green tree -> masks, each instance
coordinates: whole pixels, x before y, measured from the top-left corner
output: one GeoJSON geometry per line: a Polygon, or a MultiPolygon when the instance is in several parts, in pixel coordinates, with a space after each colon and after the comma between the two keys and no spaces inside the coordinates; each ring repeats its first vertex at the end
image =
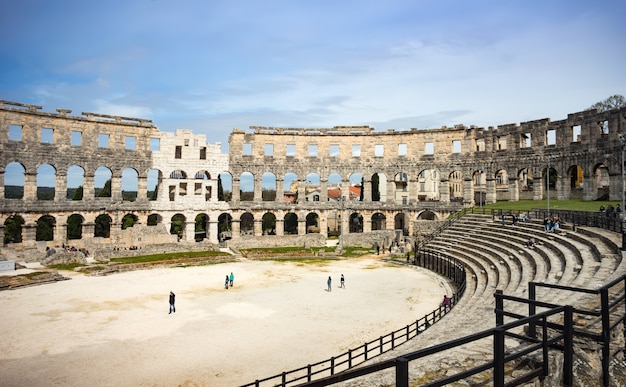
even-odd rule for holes
{"type": "Polygon", "coordinates": [[[82,200],[83,198],[83,187],[81,184],[75,191],[73,196],[72,199],[73,200],[82,200]]]}
{"type": "Polygon", "coordinates": [[[36,233],[36,241],[49,241],[53,240],[55,220],[51,215],[45,215],[37,220],[36,233]]]}
{"type": "Polygon", "coordinates": [[[20,216],[12,215],[5,221],[4,236],[4,243],[18,243],[22,242],[22,225],[24,224],[24,220],[20,216]]]}
{"type": "Polygon", "coordinates": [[[82,239],[82,228],[83,220],[81,216],[77,214],[73,214],[68,218],[67,225],[67,238],[71,240],[82,239]]]}
{"type": "Polygon", "coordinates": [[[107,180],[104,186],[100,192],[99,191],[98,197],[111,197],[111,179],[107,180]]]}
{"type": "Polygon", "coordinates": [[[611,96],[604,100],[596,103],[588,109],[596,109],[600,111],[606,111],[624,107],[626,106],[626,99],[621,95],[615,95],[611,96]]]}

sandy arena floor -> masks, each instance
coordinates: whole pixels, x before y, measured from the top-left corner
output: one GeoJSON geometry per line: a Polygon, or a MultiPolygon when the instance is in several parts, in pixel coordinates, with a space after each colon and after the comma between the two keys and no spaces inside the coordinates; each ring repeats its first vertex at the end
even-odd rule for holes
{"type": "Polygon", "coordinates": [[[411,323],[433,310],[447,291],[445,284],[425,271],[386,264],[373,257],[336,261],[318,265],[249,261],[208,266],[138,271],[102,277],[90,277],[74,273],[70,281],[0,292],[0,308],[3,312],[0,340],[0,386],[236,386],[329,358],[411,323]],[[177,313],[168,315],[168,295],[170,290],[175,291],[177,313]],[[227,290],[223,288],[224,277],[232,271],[235,275],[235,286],[227,290]],[[346,289],[338,288],[341,273],[346,277],[346,289]],[[329,274],[333,279],[332,292],[325,290],[329,274]]]}

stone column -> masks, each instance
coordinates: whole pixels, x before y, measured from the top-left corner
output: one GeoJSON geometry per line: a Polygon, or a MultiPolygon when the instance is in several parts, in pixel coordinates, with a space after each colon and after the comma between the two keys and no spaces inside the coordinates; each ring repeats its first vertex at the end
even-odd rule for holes
{"type": "Polygon", "coordinates": [[[34,174],[26,172],[24,176],[24,191],[23,200],[35,200],[36,198],[37,183],[36,182],[36,173],[34,174]]]}
{"type": "Polygon", "coordinates": [[[284,234],[284,219],[278,219],[277,217],[275,226],[276,230],[276,235],[279,236],[283,236],[284,234]]]}
{"type": "MultiPolygon", "coordinates": [[[[345,201],[350,200],[350,184],[349,180],[345,181],[342,181],[341,190],[341,194],[344,198],[345,196],[345,201]]],[[[339,198],[340,201],[343,199],[339,198]]]]}
{"type": "Polygon", "coordinates": [[[195,240],[195,219],[191,220],[186,220],[185,223],[185,234],[183,237],[185,241],[190,242],[194,242],[195,240]]]}
{"type": "Polygon", "coordinates": [[[541,177],[535,176],[533,178],[533,200],[540,200],[545,199],[544,194],[543,180],[541,177]]]}
{"type": "Polygon", "coordinates": [[[209,200],[211,202],[217,202],[218,200],[217,191],[218,193],[218,183],[216,179],[210,179],[208,185],[211,194],[209,200]]]}
{"type": "Polygon", "coordinates": [[[321,178],[320,181],[320,202],[324,203],[328,202],[328,182],[327,178],[321,178]]]}
{"type": "Polygon", "coordinates": [[[254,236],[262,236],[263,234],[262,223],[262,219],[254,219],[253,222],[253,226],[254,236]]]}
{"type": "Polygon", "coordinates": [[[464,186],[464,203],[465,203],[471,206],[475,205],[474,194],[474,184],[472,179],[466,177],[463,182],[464,186]]]}
{"type": "Polygon", "coordinates": [[[168,185],[164,179],[161,179],[158,183],[156,188],[157,190],[157,201],[160,202],[166,202],[169,200],[168,197],[168,185]]]}
{"type": "Polygon", "coordinates": [[[138,187],[137,196],[136,200],[139,201],[143,202],[147,201],[147,176],[143,175],[142,175],[138,177],[138,187]]]}
{"type": "Polygon", "coordinates": [[[556,183],[556,187],[557,191],[556,196],[558,200],[568,200],[570,199],[571,191],[571,187],[569,183],[569,179],[558,175],[556,183]]]}
{"type": "Polygon", "coordinates": [[[519,182],[517,178],[518,177],[510,177],[509,176],[508,181],[509,201],[519,201],[519,182]]]}
{"type": "Polygon", "coordinates": [[[232,200],[230,200],[234,203],[238,203],[240,200],[240,179],[238,178],[233,177],[232,182],[232,200]]]}
{"type": "Polygon", "coordinates": [[[387,198],[386,202],[389,203],[394,203],[396,202],[395,193],[395,181],[394,183],[393,178],[389,180],[387,180],[386,189],[387,194],[387,198]]]}
{"type": "Polygon", "coordinates": [[[486,183],[486,191],[483,195],[483,205],[490,203],[495,203],[497,200],[497,195],[496,188],[495,179],[490,177],[491,178],[487,178],[486,183]]]}
{"type": "Polygon", "coordinates": [[[207,237],[208,241],[215,244],[219,243],[218,234],[219,234],[218,230],[218,226],[217,217],[215,221],[209,221],[207,225],[208,229],[208,233],[207,237]]]}
{"type": "Polygon", "coordinates": [[[372,230],[372,223],[371,216],[368,218],[363,220],[363,231],[364,233],[371,232],[372,230]]]}
{"type": "Polygon", "coordinates": [[[319,216],[318,225],[319,223],[320,234],[325,236],[323,237],[327,238],[328,236],[328,223],[326,214],[328,210],[322,211],[319,216]]]}
{"type": "Polygon", "coordinates": [[[115,200],[116,201],[121,201],[122,199],[122,194],[121,189],[122,191],[121,182],[121,177],[112,175],[111,178],[111,199],[115,200]]]}
{"type": "Polygon", "coordinates": [[[366,202],[371,202],[372,194],[372,182],[371,177],[369,178],[365,178],[364,176],[363,181],[363,187],[361,188],[363,191],[363,201],[366,202]]]}
{"type": "Polygon", "coordinates": [[[275,201],[278,202],[284,202],[284,180],[282,179],[276,179],[276,194],[275,201]]]}
{"type": "MultiPolygon", "coordinates": [[[[583,174],[583,201],[591,201],[596,199],[598,190],[597,182],[593,175],[585,171],[583,174]]],[[[609,196],[612,201],[617,199],[612,198],[610,192],[609,196]]],[[[614,178],[610,176],[610,181],[615,180],[614,178]]],[[[611,188],[608,189],[611,190],[611,188]]]]}
{"type": "MultiPolygon", "coordinates": [[[[449,180],[447,179],[441,179],[439,183],[439,198],[440,202],[445,203],[449,203],[450,201],[450,195],[449,180]]],[[[411,196],[414,197],[416,196],[411,196]]]]}
{"type": "Polygon", "coordinates": [[[298,186],[298,197],[297,202],[300,203],[304,203],[306,200],[305,195],[306,197],[306,180],[300,180],[299,178],[297,188],[298,186]]]}
{"type": "Polygon", "coordinates": [[[67,176],[66,172],[61,174],[57,174],[55,178],[55,192],[54,201],[58,202],[67,200],[67,176]]]}
{"type": "MultiPolygon", "coordinates": [[[[1,171],[0,169],[0,200],[5,198],[5,190],[4,186],[5,186],[4,180],[4,176],[5,172],[3,168],[1,171]]],[[[4,235],[3,233],[0,235],[4,235]]]]}
{"type": "Polygon", "coordinates": [[[53,236],[53,241],[55,245],[56,246],[60,246],[66,242],[67,238],[67,224],[61,224],[57,223],[54,227],[53,236]]]}
{"type": "Polygon", "coordinates": [[[25,223],[22,227],[22,245],[25,247],[32,247],[36,246],[36,231],[37,223],[25,223]]]}
{"type": "Polygon", "coordinates": [[[85,178],[83,181],[83,200],[93,200],[95,194],[94,191],[94,175],[85,173],[85,178]]]}
{"type": "Polygon", "coordinates": [[[262,194],[262,182],[261,178],[256,176],[254,176],[253,185],[254,183],[253,192],[253,201],[255,202],[259,202],[263,201],[262,194]]]}
{"type": "Polygon", "coordinates": [[[92,240],[95,234],[95,223],[93,222],[84,222],[82,226],[82,239],[88,238],[92,240]]]}
{"type": "Polygon", "coordinates": [[[240,220],[237,220],[233,219],[231,223],[231,236],[233,240],[241,238],[240,233],[240,220]]]}
{"type": "Polygon", "coordinates": [[[298,217],[298,235],[306,235],[306,217],[302,218],[303,217],[298,217]]]}

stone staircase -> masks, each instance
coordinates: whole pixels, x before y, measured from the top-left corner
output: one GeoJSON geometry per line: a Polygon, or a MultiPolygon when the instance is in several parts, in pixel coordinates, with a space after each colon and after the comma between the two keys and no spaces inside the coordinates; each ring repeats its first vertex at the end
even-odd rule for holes
{"type": "MultiPolygon", "coordinates": [[[[392,358],[426,347],[469,335],[495,326],[495,290],[502,290],[505,294],[527,298],[529,281],[548,283],[585,288],[596,288],[626,273],[626,263],[621,250],[621,234],[595,228],[579,227],[575,229],[566,223],[555,233],[546,233],[541,221],[533,221],[502,225],[501,220],[487,215],[468,214],[453,224],[428,244],[427,249],[445,253],[462,261],[466,266],[468,281],[467,289],[463,297],[445,318],[399,348],[371,360],[371,363],[392,358]],[[526,242],[532,236],[538,243],[535,248],[526,248],[526,242]]],[[[445,376],[446,368],[453,374],[463,369],[470,369],[474,364],[483,363],[492,356],[493,344],[491,340],[483,340],[467,346],[456,347],[453,352],[448,351],[410,362],[409,369],[413,386],[434,375],[445,376]]],[[[354,380],[344,385],[375,386],[395,384],[395,374],[389,370],[354,380]]],[[[572,297],[572,293],[550,289],[550,298],[543,301],[566,305],[580,306],[590,302],[587,297],[572,297]]],[[[525,305],[516,303],[504,306],[507,310],[527,315],[525,305]]],[[[467,382],[473,385],[482,385],[474,380],[467,382]]]]}

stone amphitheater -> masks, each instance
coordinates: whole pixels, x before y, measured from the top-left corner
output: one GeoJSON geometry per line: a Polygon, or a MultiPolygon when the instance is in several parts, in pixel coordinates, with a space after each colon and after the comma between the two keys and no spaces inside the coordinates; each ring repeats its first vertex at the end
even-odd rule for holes
{"type": "MultiPolygon", "coordinates": [[[[329,235],[339,235],[340,246],[394,245],[394,253],[403,256],[451,214],[501,200],[544,199],[623,200],[622,156],[625,145],[620,141],[626,122],[626,107],[604,112],[593,110],[574,113],[559,121],[545,119],[486,128],[460,125],[435,129],[378,132],[369,127],[299,128],[250,127],[250,131],[234,129],[229,136],[229,154],[221,154],[221,144],[207,144],[206,137],[187,130],[161,132],[150,120],[90,113],[74,116],[67,108],[45,113],[40,106],[0,100],[0,228],[5,236],[0,259],[21,262],[44,261],[47,249],[67,245],[90,249],[97,257],[113,257],[118,250],[136,246],[182,250],[276,246],[324,246],[329,235]],[[102,171],[110,183],[110,195],[99,195],[102,171]],[[45,185],[44,166],[53,171],[53,185],[45,185]],[[44,216],[52,226],[53,233],[40,233],[44,216]],[[18,237],[8,241],[7,230],[17,223],[18,237]],[[67,226],[78,219],[79,231],[67,226]],[[41,193],[47,188],[53,194],[45,199],[41,193]],[[82,196],[73,195],[80,186],[82,196]]],[[[529,281],[594,289],[626,274],[622,248],[622,234],[593,227],[578,226],[568,221],[557,233],[545,233],[536,213],[529,222],[503,225],[498,217],[478,211],[456,220],[421,248],[442,252],[461,261],[468,272],[466,290],[443,322],[432,326],[415,339],[368,362],[377,362],[495,326],[495,291],[527,299],[529,281]],[[524,246],[531,236],[539,242],[533,250],[524,246]]],[[[624,374],[624,329],[611,340],[618,349],[611,361],[611,380],[602,380],[599,348],[591,342],[582,342],[575,351],[575,385],[626,385],[624,374]]],[[[411,386],[423,384],[439,373],[463,370],[491,355],[494,345],[486,342],[410,363],[411,386]]],[[[582,308],[598,302],[587,297],[573,297],[571,292],[544,289],[543,300],[582,308]]],[[[394,373],[381,372],[345,383],[349,385],[395,385],[394,373]]],[[[534,385],[559,385],[561,376],[556,366],[549,377],[529,382],[534,385]]],[[[489,380],[467,380],[466,385],[490,384],[489,380]]],[[[593,327],[597,320],[584,319],[576,324],[593,327]]],[[[523,315],[525,306],[517,305],[511,308],[523,315]]],[[[612,297],[624,297],[624,286],[612,297]]]]}

